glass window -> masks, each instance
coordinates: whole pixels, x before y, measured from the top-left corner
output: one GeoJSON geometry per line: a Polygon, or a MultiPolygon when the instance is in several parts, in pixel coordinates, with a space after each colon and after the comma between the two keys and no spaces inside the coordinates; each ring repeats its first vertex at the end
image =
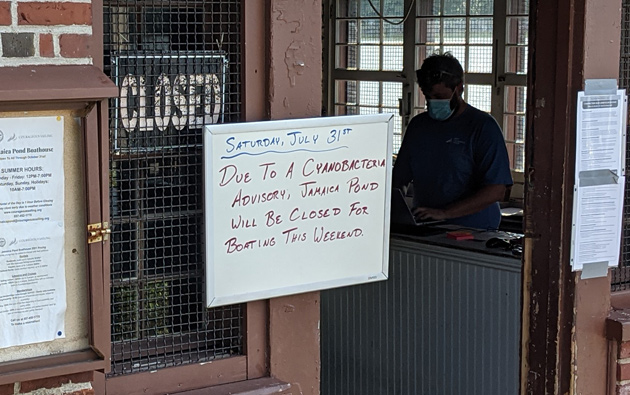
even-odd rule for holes
{"type": "Polygon", "coordinates": [[[335,34],[335,69],[331,74],[334,103],[334,114],[361,114],[367,111],[399,113],[393,152],[397,152],[404,128],[411,118],[425,109],[425,101],[415,82],[415,71],[429,55],[450,51],[462,64],[465,74],[464,99],[473,106],[492,114],[503,129],[513,170],[524,171],[525,106],[528,36],[528,0],[508,0],[499,7],[494,0],[459,0],[417,1],[413,3],[410,16],[415,23],[405,23],[409,10],[404,8],[404,1],[364,0],[335,0],[337,19],[332,23],[338,30],[335,34]],[[337,70],[363,72],[360,77],[352,78],[351,73],[336,78],[337,70]],[[412,55],[413,59],[404,60],[406,54],[412,55]],[[495,14],[495,9],[501,10],[502,14],[495,14]]]}

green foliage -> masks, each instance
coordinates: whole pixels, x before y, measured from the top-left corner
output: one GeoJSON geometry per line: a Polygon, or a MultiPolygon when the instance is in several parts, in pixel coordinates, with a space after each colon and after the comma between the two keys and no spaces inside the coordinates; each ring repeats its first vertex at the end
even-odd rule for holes
{"type": "Polygon", "coordinates": [[[125,340],[132,340],[137,338],[137,326],[139,321],[138,312],[138,300],[136,287],[132,285],[113,287],[111,299],[112,308],[111,321],[112,341],[117,342],[125,340]]]}
{"type": "Polygon", "coordinates": [[[135,340],[142,338],[147,338],[171,333],[170,326],[171,326],[169,292],[169,281],[154,281],[146,284],[142,290],[142,298],[138,296],[139,289],[137,283],[114,287],[112,291],[112,324],[112,342],[135,340]],[[141,309],[143,314],[141,320],[140,313],[141,309]]]}
{"type": "Polygon", "coordinates": [[[150,337],[158,335],[165,335],[170,333],[170,321],[169,283],[165,281],[148,282],[144,290],[144,322],[143,337],[150,337]]]}

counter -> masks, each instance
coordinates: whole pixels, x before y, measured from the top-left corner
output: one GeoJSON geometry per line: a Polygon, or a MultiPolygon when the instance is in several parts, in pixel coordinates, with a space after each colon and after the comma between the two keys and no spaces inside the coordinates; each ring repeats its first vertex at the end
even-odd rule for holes
{"type": "Polygon", "coordinates": [[[414,234],[392,234],[390,244],[389,278],[385,281],[323,291],[321,295],[321,392],[328,395],[341,394],[383,395],[392,394],[465,394],[502,395],[518,393],[521,280],[521,261],[508,250],[486,248],[485,241],[493,237],[516,238],[521,235],[502,232],[471,231],[476,239],[456,241],[448,238],[445,233],[456,229],[444,227],[414,234]]]}

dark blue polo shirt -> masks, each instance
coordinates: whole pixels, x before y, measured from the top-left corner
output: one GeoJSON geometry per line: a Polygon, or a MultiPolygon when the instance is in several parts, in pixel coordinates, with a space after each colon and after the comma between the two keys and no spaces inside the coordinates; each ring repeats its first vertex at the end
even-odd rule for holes
{"type": "MultiPolygon", "coordinates": [[[[415,207],[443,208],[454,202],[470,196],[483,186],[496,184],[512,185],[508,156],[502,132],[493,116],[468,105],[463,113],[446,121],[436,121],[429,117],[427,113],[420,114],[413,118],[407,129],[394,167],[393,186],[399,187],[413,181],[415,207]]],[[[477,213],[448,220],[449,223],[482,229],[497,229],[500,222],[500,210],[498,202],[477,213]]]]}

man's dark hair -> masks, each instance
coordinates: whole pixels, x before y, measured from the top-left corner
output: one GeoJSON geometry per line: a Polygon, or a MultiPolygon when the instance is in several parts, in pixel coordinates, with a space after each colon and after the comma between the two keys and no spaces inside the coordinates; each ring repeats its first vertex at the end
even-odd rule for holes
{"type": "Polygon", "coordinates": [[[425,59],[420,69],[416,70],[417,82],[422,90],[430,90],[435,84],[444,83],[448,88],[453,89],[458,85],[463,82],[463,69],[460,63],[449,51],[443,54],[434,54],[425,59]]]}

